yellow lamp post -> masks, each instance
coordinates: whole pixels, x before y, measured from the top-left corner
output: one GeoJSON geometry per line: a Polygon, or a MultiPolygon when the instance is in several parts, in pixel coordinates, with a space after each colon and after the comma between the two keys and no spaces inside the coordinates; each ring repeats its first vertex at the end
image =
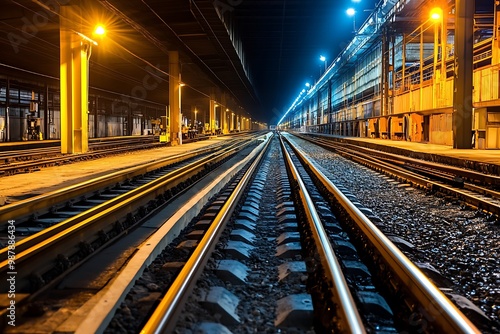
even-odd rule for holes
{"type": "MultiPolygon", "coordinates": [[[[434,23],[434,42],[433,71],[433,98],[432,102],[433,108],[439,107],[437,101],[438,97],[437,90],[438,92],[437,86],[441,78],[440,73],[437,73],[437,69],[439,46],[439,27],[443,16],[443,12],[441,8],[435,6],[430,12],[430,18],[434,23]]],[[[441,58],[445,57],[444,56],[442,48],[441,58]]],[[[440,42],[443,43],[443,41],[440,42]]]]}
{"type": "MultiPolygon", "coordinates": [[[[60,93],[61,127],[61,153],[84,153],[88,151],[88,112],[89,68],[89,59],[91,55],[92,46],[98,45],[97,41],[85,35],[82,26],[77,22],[80,22],[81,10],[78,6],[61,6],[60,13],[62,19],[60,21],[60,93]]],[[[92,37],[97,36],[103,36],[105,32],[104,26],[100,26],[92,33],[92,37]]]]}

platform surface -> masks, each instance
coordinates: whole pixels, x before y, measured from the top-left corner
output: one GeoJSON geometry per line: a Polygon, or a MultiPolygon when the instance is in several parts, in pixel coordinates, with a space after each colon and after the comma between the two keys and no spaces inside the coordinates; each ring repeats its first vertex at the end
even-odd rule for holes
{"type": "Polygon", "coordinates": [[[0,196],[9,202],[16,201],[28,197],[45,193],[90,179],[96,177],[108,174],[112,172],[139,165],[158,160],[163,158],[180,154],[215,144],[221,141],[233,139],[230,137],[219,136],[206,140],[194,142],[176,146],[167,146],[144,150],[132,151],[91,160],[76,162],[59,166],[47,167],[41,169],[35,172],[0,177],[0,196]]]}
{"type": "Polygon", "coordinates": [[[340,141],[381,151],[409,156],[410,157],[475,169],[479,171],[486,171],[495,174],[500,174],[500,150],[459,149],[452,148],[452,146],[412,142],[400,140],[348,137],[323,134],[315,134],[322,136],[329,137],[336,141],[340,141]]]}

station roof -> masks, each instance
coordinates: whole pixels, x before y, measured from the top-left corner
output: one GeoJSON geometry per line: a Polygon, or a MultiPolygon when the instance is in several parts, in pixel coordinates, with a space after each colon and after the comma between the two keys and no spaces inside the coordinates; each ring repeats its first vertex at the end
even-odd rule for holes
{"type": "MultiPolygon", "coordinates": [[[[56,85],[59,75],[59,19],[57,6],[76,3],[82,7],[82,26],[89,32],[94,24],[101,22],[107,26],[107,35],[93,51],[91,56],[90,85],[104,94],[108,92],[133,95],[152,74],[159,82],[168,82],[168,51],[179,50],[182,69],[182,80],[190,89],[183,90],[183,100],[195,105],[208,104],[207,97],[213,91],[224,91],[234,96],[235,104],[242,107],[256,119],[274,123],[290,104],[306,82],[315,82],[324,71],[324,64],[318,57],[325,56],[329,65],[349,45],[354,35],[353,30],[359,28],[376,6],[403,3],[402,9],[398,14],[400,27],[409,29],[420,20],[423,9],[436,1],[424,0],[363,0],[346,4],[328,0],[303,1],[299,0],[127,0],[4,0],[0,12],[0,73],[31,78],[30,72],[44,75],[56,85]],[[358,11],[354,18],[347,16],[345,11],[350,5],[358,11]],[[236,51],[233,44],[239,45],[236,51]],[[227,26],[232,33],[228,35],[227,26]]],[[[168,104],[168,85],[159,84],[153,89],[146,90],[146,100],[161,104],[168,104]]],[[[488,0],[476,0],[476,8],[489,10],[493,2],[488,0]]],[[[449,6],[452,1],[444,1],[449,6]]]]}

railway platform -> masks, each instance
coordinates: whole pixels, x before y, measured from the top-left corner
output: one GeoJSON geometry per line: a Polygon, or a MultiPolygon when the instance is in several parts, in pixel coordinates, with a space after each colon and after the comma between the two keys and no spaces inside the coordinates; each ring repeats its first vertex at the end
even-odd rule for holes
{"type": "Polygon", "coordinates": [[[459,167],[464,167],[486,173],[500,175],[500,150],[457,149],[455,149],[451,146],[412,142],[397,140],[350,137],[322,134],[318,135],[330,138],[335,141],[337,141],[381,151],[439,163],[447,164],[459,167]]]}
{"type": "Polygon", "coordinates": [[[0,202],[10,203],[30,197],[42,194],[64,187],[93,178],[105,175],[115,171],[155,161],[161,158],[178,155],[183,153],[216,144],[218,142],[231,139],[231,137],[225,136],[213,137],[207,140],[193,142],[177,146],[165,146],[144,150],[129,151],[122,154],[116,154],[97,159],[80,161],[62,165],[43,168],[35,172],[5,176],[1,177],[0,188],[0,202]]]}

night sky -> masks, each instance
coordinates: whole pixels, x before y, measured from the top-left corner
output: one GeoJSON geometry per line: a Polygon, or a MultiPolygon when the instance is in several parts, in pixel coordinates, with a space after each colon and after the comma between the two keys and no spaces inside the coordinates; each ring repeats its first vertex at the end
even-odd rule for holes
{"type": "Polygon", "coordinates": [[[320,55],[325,56],[329,65],[351,40],[353,36],[353,18],[346,15],[346,10],[351,7],[356,10],[356,28],[359,28],[375,6],[375,0],[363,0],[356,2],[349,0],[338,1],[330,0],[300,1],[293,0],[275,1],[241,0],[235,8],[236,23],[241,34],[253,84],[262,103],[262,110],[252,113],[262,120],[275,125],[308,82],[313,84],[324,71],[325,65],[320,59],[320,55]]]}

